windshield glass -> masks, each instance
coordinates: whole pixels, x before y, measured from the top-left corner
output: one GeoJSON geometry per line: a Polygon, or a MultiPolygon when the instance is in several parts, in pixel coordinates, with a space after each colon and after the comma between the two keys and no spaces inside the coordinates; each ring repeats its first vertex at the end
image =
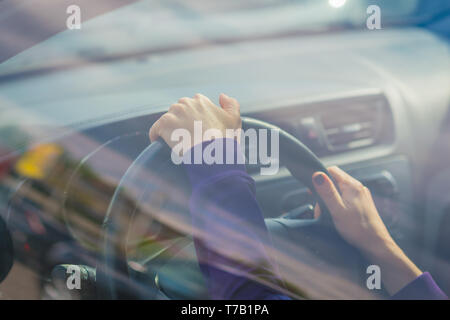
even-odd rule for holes
{"type": "Polygon", "coordinates": [[[80,28],[69,29],[66,2],[0,0],[0,249],[2,244],[2,218],[12,236],[14,265],[2,283],[2,258],[0,250],[0,299],[184,299],[249,298],[232,294],[256,283],[295,299],[387,299],[420,274],[418,268],[429,271],[444,290],[450,293],[449,264],[450,206],[445,195],[450,194],[448,131],[438,131],[444,122],[450,129],[449,42],[432,25],[448,22],[450,1],[441,0],[79,0],[80,28]],[[226,158],[203,163],[182,163],[175,161],[166,139],[163,144],[164,120],[193,116],[173,125],[175,134],[187,123],[191,126],[194,144],[206,147],[198,154],[226,158]],[[395,254],[414,276],[396,282],[405,272],[374,256],[380,246],[388,250],[395,241],[395,254]],[[212,150],[209,141],[222,141],[216,131],[196,132],[198,121],[227,130],[232,125],[234,139],[212,150]],[[83,268],[83,292],[66,284],[66,268],[76,266],[83,268]],[[371,7],[380,10],[380,28],[370,28],[371,7]],[[199,118],[226,112],[224,120],[199,118]],[[355,216],[347,215],[346,200],[350,198],[355,216]],[[371,268],[379,266],[382,276],[370,277],[371,268]],[[246,280],[238,291],[231,288],[239,278],[246,280]],[[346,216],[345,228],[332,224],[346,216]],[[218,271],[234,277],[208,277],[218,271]],[[367,220],[378,228],[367,233],[367,220]],[[214,179],[202,179],[201,168],[214,179]],[[236,163],[230,168],[227,159],[236,157],[236,163]],[[329,210],[327,201],[332,198],[335,210],[329,210]],[[342,186],[347,189],[346,197],[340,198],[342,186]],[[319,189],[339,182],[335,189],[319,189]],[[372,261],[363,254],[374,254],[372,261]]]}
{"type": "MultiPolygon", "coordinates": [[[[22,37],[26,38],[38,35],[37,42],[43,42],[0,64],[0,75],[11,74],[23,71],[83,63],[100,57],[121,58],[152,53],[161,54],[208,45],[271,37],[342,31],[342,30],[366,27],[367,7],[373,3],[368,0],[240,0],[220,1],[198,0],[172,0],[166,1],[144,0],[111,11],[108,7],[102,9],[105,13],[92,19],[82,22],[82,30],[64,30],[46,40],[43,36],[39,40],[39,33],[43,33],[52,26],[51,21],[40,24],[41,30],[33,30],[19,37],[9,38],[9,43],[2,44],[4,50],[20,41],[22,37]]],[[[382,15],[384,28],[394,24],[413,24],[425,21],[449,6],[446,1],[434,1],[404,0],[392,1],[376,1],[382,15]]],[[[1,6],[0,21],[8,18],[15,10],[15,6],[6,0],[1,6]]],[[[40,9],[30,5],[27,10],[27,18],[42,19],[40,9]]]]}

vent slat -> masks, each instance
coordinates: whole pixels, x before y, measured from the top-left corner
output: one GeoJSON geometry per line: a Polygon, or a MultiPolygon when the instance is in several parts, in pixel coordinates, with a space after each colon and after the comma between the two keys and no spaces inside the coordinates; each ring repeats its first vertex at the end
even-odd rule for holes
{"type": "Polygon", "coordinates": [[[377,141],[377,129],[380,125],[380,109],[369,104],[359,104],[355,106],[343,106],[331,109],[321,115],[320,119],[324,130],[324,135],[331,150],[343,150],[356,148],[366,146],[373,144],[377,141]]]}

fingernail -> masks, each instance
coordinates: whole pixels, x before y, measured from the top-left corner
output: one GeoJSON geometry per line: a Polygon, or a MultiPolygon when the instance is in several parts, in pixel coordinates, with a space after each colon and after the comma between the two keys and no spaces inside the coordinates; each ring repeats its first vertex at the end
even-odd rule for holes
{"type": "Polygon", "coordinates": [[[323,184],[325,180],[323,176],[323,174],[319,173],[321,174],[317,174],[314,178],[314,182],[315,184],[320,186],[321,185],[323,184]]]}

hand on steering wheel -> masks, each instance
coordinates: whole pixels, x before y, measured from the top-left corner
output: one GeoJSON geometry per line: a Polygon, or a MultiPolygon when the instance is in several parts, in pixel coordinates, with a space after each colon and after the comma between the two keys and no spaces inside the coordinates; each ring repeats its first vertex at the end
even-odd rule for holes
{"type": "MultiPolygon", "coordinates": [[[[422,273],[397,245],[389,233],[379,214],[372,197],[370,190],[357,180],[349,175],[339,168],[335,166],[327,169],[338,185],[340,192],[338,192],[335,185],[328,176],[320,172],[316,172],[313,176],[313,182],[318,193],[325,203],[333,219],[336,228],[340,235],[350,244],[357,248],[368,260],[382,268],[384,283],[388,291],[393,294],[417,277],[422,273]]],[[[320,216],[320,206],[315,206],[315,214],[320,216]]]]}
{"type": "MultiPolygon", "coordinates": [[[[383,280],[389,292],[393,293],[422,272],[411,262],[391,238],[379,216],[369,192],[357,181],[336,168],[326,169],[318,158],[299,140],[285,131],[269,123],[251,118],[241,118],[239,112],[239,103],[234,99],[222,94],[220,98],[221,108],[215,105],[205,96],[197,95],[193,98],[182,98],[175,104],[152,127],[149,134],[153,142],[138,156],[122,178],[110,203],[104,223],[105,238],[104,247],[104,272],[100,273],[107,283],[105,297],[114,298],[118,287],[111,276],[120,268],[117,262],[117,251],[113,241],[117,237],[113,222],[125,214],[121,209],[120,201],[126,199],[125,185],[132,185],[134,180],[139,180],[143,168],[152,168],[162,176],[181,172],[170,160],[170,148],[174,146],[174,142],[170,140],[173,130],[181,128],[189,131],[194,140],[190,141],[191,146],[203,141],[195,141],[193,121],[202,121],[203,129],[217,129],[226,136],[226,129],[240,130],[242,121],[242,127],[279,131],[280,163],[285,166],[295,178],[309,188],[316,197],[321,209],[321,215],[316,220],[288,219],[266,219],[266,223],[274,228],[268,231],[285,233],[289,236],[301,236],[294,242],[307,247],[314,247],[313,251],[328,260],[329,265],[341,264],[343,260],[339,254],[338,247],[353,245],[362,251],[371,262],[380,266],[383,271],[383,280]],[[155,139],[162,138],[166,143],[155,139]],[[336,254],[329,255],[330,250],[336,254]]],[[[179,186],[182,181],[181,175],[176,182],[179,186]]]]}
{"type": "MultiPolygon", "coordinates": [[[[337,167],[329,167],[328,172],[336,182],[337,187],[330,177],[322,172],[315,172],[312,178],[313,186],[330,213],[335,227],[338,232],[348,243],[361,251],[369,260],[384,266],[384,278],[388,291],[393,293],[422,273],[407,257],[391,237],[378,212],[369,190],[358,181],[337,167]]],[[[151,128],[149,134],[153,142],[160,136],[171,148],[175,143],[170,139],[173,129],[183,128],[189,131],[194,138],[194,121],[202,121],[203,129],[218,129],[225,138],[227,129],[241,129],[241,120],[238,100],[221,93],[219,100],[221,108],[215,105],[210,99],[203,95],[198,94],[191,98],[182,98],[170,107],[169,111],[160,118],[151,128]]],[[[315,212],[316,217],[320,215],[320,206],[316,205],[315,212]]],[[[189,148],[201,142],[194,140],[190,142],[189,148]]]]}

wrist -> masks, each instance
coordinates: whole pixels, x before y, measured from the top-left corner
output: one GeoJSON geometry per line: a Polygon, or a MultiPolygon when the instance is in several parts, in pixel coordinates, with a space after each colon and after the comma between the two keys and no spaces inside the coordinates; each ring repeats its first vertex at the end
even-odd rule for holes
{"type": "Polygon", "coordinates": [[[422,272],[407,256],[403,251],[395,242],[391,237],[390,239],[380,240],[372,246],[370,250],[366,250],[364,254],[370,264],[376,265],[381,268],[382,280],[387,290],[391,295],[397,292],[422,274],[422,272]]]}
{"type": "Polygon", "coordinates": [[[399,255],[399,251],[400,249],[393,239],[390,237],[374,237],[369,241],[368,241],[360,247],[360,250],[363,254],[368,260],[375,260],[384,259],[389,256],[395,256],[399,255]]]}
{"type": "Polygon", "coordinates": [[[365,257],[370,261],[382,261],[396,259],[398,258],[403,254],[400,248],[395,242],[392,238],[386,239],[379,239],[371,242],[370,246],[366,246],[362,251],[365,257]]]}
{"type": "Polygon", "coordinates": [[[368,260],[374,264],[388,266],[391,268],[401,270],[402,273],[410,275],[414,278],[422,274],[422,271],[414,264],[397,244],[392,240],[387,241],[379,245],[377,249],[374,249],[369,253],[367,255],[368,260]]]}

